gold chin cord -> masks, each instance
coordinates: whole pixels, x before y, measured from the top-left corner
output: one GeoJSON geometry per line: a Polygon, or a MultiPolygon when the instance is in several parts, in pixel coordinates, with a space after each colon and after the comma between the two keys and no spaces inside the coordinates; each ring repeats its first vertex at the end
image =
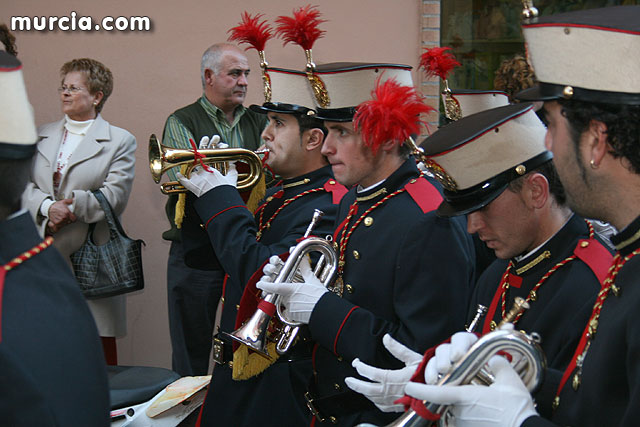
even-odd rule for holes
{"type": "MultiPolygon", "coordinates": [[[[258,155],[267,151],[265,150],[254,152],[250,150],[239,148],[222,148],[220,149],[211,149],[197,150],[201,157],[202,163],[220,170],[222,173],[226,173],[226,162],[233,161],[239,161],[249,165],[249,173],[239,173],[237,187],[240,191],[250,189],[258,183],[263,173],[262,161],[258,155]]],[[[154,182],[159,183],[163,173],[172,168],[185,166],[184,176],[189,178],[194,167],[198,165],[195,152],[189,149],[175,149],[162,145],[153,133],[149,140],[149,166],[154,182]]],[[[161,184],[161,192],[168,195],[189,192],[178,181],[171,181],[161,184]]]]}
{"type": "Polygon", "coordinates": [[[422,148],[418,147],[412,137],[409,137],[405,142],[418,162],[422,162],[424,164],[428,163],[427,162],[427,158],[422,148]]]}

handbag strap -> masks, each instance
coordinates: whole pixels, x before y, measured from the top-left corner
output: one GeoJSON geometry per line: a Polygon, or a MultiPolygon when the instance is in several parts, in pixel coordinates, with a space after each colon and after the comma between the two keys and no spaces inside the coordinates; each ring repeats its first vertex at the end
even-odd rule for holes
{"type": "MultiPolygon", "coordinates": [[[[111,239],[115,238],[119,235],[127,237],[121,225],[110,204],[105,197],[102,192],[98,189],[99,190],[93,190],[92,193],[97,200],[101,206],[105,214],[105,217],[109,226],[110,233],[111,239]]],[[[96,223],[92,223],[91,226],[90,233],[92,233],[96,223]]]]}

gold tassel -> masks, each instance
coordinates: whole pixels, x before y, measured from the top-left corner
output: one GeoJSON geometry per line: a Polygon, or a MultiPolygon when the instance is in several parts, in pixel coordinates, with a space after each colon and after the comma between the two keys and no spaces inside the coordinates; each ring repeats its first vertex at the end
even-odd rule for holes
{"type": "Polygon", "coordinates": [[[265,176],[263,173],[262,175],[257,183],[252,189],[249,197],[246,204],[250,212],[254,212],[258,207],[260,201],[264,198],[266,191],[266,181],[265,176]]]}
{"type": "MultiPolygon", "coordinates": [[[[178,197],[178,202],[177,200],[176,207],[174,217],[174,221],[178,229],[182,229],[181,228],[185,213],[186,199],[186,193],[180,193],[178,197]]],[[[185,174],[187,165],[182,165],[181,168],[180,173],[184,175],[185,174]]]]}
{"type": "Polygon", "coordinates": [[[240,345],[233,356],[232,379],[237,381],[249,379],[260,374],[275,362],[278,357],[276,350],[276,343],[270,341],[267,345],[267,350],[270,355],[275,355],[268,359],[258,353],[252,352],[250,354],[248,346],[240,345]]]}

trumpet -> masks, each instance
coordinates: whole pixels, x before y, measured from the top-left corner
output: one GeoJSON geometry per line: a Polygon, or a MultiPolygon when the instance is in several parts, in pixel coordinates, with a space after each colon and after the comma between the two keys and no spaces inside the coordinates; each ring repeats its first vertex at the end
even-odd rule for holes
{"type": "MultiPolygon", "coordinates": [[[[539,337],[536,333],[529,335],[521,331],[496,329],[480,338],[457,363],[455,363],[449,372],[439,379],[437,385],[483,384],[490,385],[494,380],[493,375],[484,368],[489,359],[501,351],[507,352],[513,356],[513,367],[520,376],[529,391],[535,390],[542,381],[546,363],[545,355],[539,344],[539,337]]],[[[424,419],[413,410],[409,410],[400,417],[385,427],[422,427],[431,426],[437,422],[424,419]]],[[[510,322],[524,309],[529,308],[527,302],[519,296],[512,307],[498,327],[510,322]]],[[[427,409],[435,414],[442,414],[446,412],[448,406],[424,402],[427,409]]]]}
{"type": "MultiPolygon", "coordinates": [[[[325,239],[314,237],[308,237],[322,215],[322,211],[315,210],[313,218],[304,235],[304,239],[295,246],[284,265],[280,267],[275,281],[291,283],[298,281],[297,272],[299,266],[306,256],[313,252],[319,252],[321,257],[313,271],[326,287],[330,287],[335,277],[337,270],[337,256],[330,242],[325,239]]],[[[268,313],[259,307],[252,317],[233,333],[224,333],[234,340],[248,347],[264,357],[271,358],[267,349],[267,337],[268,327],[273,315],[268,313]]],[[[288,351],[293,344],[299,330],[299,323],[286,319],[280,308],[280,296],[276,294],[267,294],[263,299],[262,304],[275,305],[277,315],[283,326],[276,338],[278,342],[276,348],[277,354],[283,354],[288,351]]]]}
{"type": "MultiPolygon", "coordinates": [[[[256,152],[240,148],[222,148],[220,149],[204,149],[197,152],[204,156],[202,162],[226,173],[225,162],[234,161],[240,161],[249,165],[250,172],[239,174],[237,186],[238,190],[247,190],[257,184],[263,173],[261,160],[258,154],[266,153],[266,150],[256,152]]],[[[184,175],[188,178],[196,164],[196,157],[193,150],[172,148],[162,145],[154,134],[150,135],[148,152],[150,171],[155,182],[159,183],[163,173],[172,168],[187,165],[184,175]]],[[[161,191],[166,194],[184,193],[188,191],[177,181],[172,181],[161,184],[161,191]]]]}

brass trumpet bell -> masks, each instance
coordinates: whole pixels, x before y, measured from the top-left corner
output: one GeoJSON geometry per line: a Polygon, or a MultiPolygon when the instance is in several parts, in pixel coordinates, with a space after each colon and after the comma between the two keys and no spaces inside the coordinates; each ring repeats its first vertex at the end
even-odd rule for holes
{"type": "MultiPolygon", "coordinates": [[[[197,151],[204,156],[202,162],[226,173],[225,162],[238,161],[249,165],[249,173],[239,173],[237,187],[241,191],[250,189],[257,184],[263,172],[261,159],[255,152],[240,148],[222,148],[218,149],[206,149],[197,151]]],[[[188,178],[197,163],[194,164],[195,156],[194,150],[172,148],[162,145],[158,140],[155,134],[151,134],[149,141],[149,164],[152,177],[156,183],[159,183],[163,173],[172,168],[187,165],[184,175],[188,178]]],[[[171,181],[161,185],[161,191],[165,194],[183,193],[189,191],[176,181],[171,181]]]]}

